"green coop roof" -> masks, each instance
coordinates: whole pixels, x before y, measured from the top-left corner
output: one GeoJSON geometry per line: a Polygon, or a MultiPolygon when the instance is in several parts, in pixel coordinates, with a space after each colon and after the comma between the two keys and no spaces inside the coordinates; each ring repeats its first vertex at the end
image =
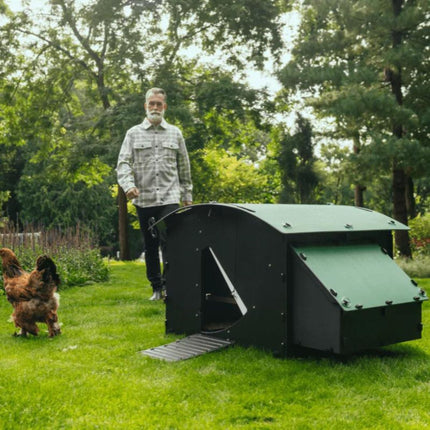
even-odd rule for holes
{"type": "Polygon", "coordinates": [[[325,232],[358,231],[391,230],[408,230],[407,226],[391,218],[368,209],[349,206],[327,205],[301,205],[279,204],[231,204],[225,205],[246,211],[270,225],[279,231],[286,234],[325,232]]]}

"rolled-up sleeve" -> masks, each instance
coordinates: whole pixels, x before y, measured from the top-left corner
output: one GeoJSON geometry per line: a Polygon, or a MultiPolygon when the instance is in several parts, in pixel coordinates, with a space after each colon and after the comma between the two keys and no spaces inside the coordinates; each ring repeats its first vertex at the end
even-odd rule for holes
{"type": "Polygon", "coordinates": [[[133,152],[132,139],[128,131],[122,144],[118,158],[118,161],[116,169],[117,175],[117,179],[118,183],[126,194],[131,188],[136,187],[135,180],[132,167],[133,163],[133,152]]]}

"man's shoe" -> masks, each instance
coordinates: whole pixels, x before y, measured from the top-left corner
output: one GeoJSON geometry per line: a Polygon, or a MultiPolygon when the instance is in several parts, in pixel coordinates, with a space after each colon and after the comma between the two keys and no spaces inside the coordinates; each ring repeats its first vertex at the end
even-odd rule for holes
{"type": "Polygon", "coordinates": [[[152,296],[148,299],[151,301],[161,300],[162,299],[162,295],[161,291],[157,290],[158,291],[154,291],[152,296]]]}

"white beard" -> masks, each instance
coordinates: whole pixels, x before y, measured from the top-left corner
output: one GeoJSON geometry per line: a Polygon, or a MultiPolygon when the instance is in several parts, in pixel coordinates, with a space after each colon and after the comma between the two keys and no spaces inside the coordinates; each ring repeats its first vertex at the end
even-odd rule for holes
{"type": "Polygon", "coordinates": [[[151,111],[147,110],[146,113],[148,120],[155,122],[161,122],[164,116],[164,112],[166,111],[162,110],[161,112],[157,111],[151,111]]]}

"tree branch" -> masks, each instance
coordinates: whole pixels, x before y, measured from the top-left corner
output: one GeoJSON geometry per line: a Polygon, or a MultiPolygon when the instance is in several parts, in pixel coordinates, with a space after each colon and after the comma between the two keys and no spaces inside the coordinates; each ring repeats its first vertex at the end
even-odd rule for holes
{"type": "Polygon", "coordinates": [[[17,30],[24,34],[32,36],[37,38],[45,42],[48,46],[53,48],[65,54],[68,58],[77,63],[86,70],[91,73],[94,78],[97,78],[97,75],[86,62],[82,60],[75,57],[71,52],[66,49],[60,44],[45,37],[39,34],[27,30],[19,29],[17,30]]]}
{"type": "Polygon", "coordinates": [[[95,62],[99,70],[103,69],[103,64],[99,55],[93,50],[89,44],[87,39],[82,36],[78,29],[76,25],[76,21],[73,19],[73,15],[66,5],[64,0],[59,0],[58,3],[61,7],[63,11],[64,17],[72,30],[73,33],[80,43],[82,47],[86,50],[89,55],[95,62]]]}

